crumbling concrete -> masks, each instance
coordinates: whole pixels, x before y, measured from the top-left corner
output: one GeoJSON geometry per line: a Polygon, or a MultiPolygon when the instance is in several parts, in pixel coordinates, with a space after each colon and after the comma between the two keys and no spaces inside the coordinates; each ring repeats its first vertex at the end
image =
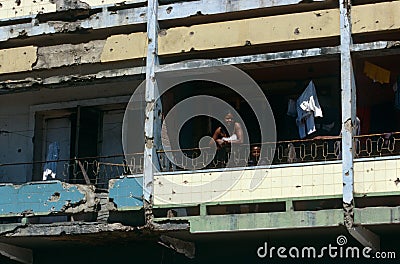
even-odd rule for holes
{"type": "Polygon", "coordinates": [[[95,192],[95,187],[91,185],[78,185],[74,184],[62,183],[64,189],[68,189],[72,187],[76,187],[77,188],[79,192],[83,193],[85,198],[80,201],[81,202],[74,203],[70,202],[66,202],[64,206],[61,208],[61,212],[72,214],[86,212],[93,212],[97,210],[97,206],[100,200],[96,197],[95,192]]]}
{"type": "Polygon", "coordinates": [[[0,196],[8,198],[0,200],[0,217],[23,217],[40,216],[58,214],[72,214],[90,212],[95,212],[97,208],[98,200],[95,196],[95,190],[94,186],[88,185],[77,185],[65,183],[57,181],[52,181],[48,182],[39,182],[20,185],[7,184],[0,186],[0,196]]]}
{"type": "Polygon", "coordinates": [[[67,223],[40,224],[21,225],[14,229],[4,233],[0,233],[0,236],[8,237],[41,236],[56,236],[65,235],[90,234],[104,232],[122,231],[126,232],[130,231],[137,230],[137,228],[123,225],[118,223],[111,224],[99,223],[77,222],[71,222],[67,223]]]}
{"type": "Polygon", "coordinates": [[[106,41],[104,40],[98,40],[76,45],[67,44],[47,47],[39,47],[37,53],[37,60],[36,64],[32,69],[47,69],[65,66],[75,65],[89,63],[95,63],[100,62],[100,56],[106,41]]]}
{"type": "Polygon", "coordinates": [[[56,10],[59,11],[63,11],[73,9],[88,9],[90,8],[89,4],[79,0],[50,0],[51,3],[56,4],[56,10]]]}

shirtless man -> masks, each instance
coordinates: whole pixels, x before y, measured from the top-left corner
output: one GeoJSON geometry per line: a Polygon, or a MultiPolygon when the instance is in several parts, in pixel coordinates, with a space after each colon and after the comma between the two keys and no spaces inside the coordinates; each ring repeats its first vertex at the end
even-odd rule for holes
{"type": "Polygon", "coordinates": [[[216,129],[213,135],[213,140],[209,143],[214,145],[213,141],[217,142],[217,148],[218,146],[216,157],[217,167],[223,167],[227,164],[228,160],[228,155],[231,151],[231,144],[243,144],[243,131],[240,123],[234,121],[232,113],[229,112],[225,115],[224,120],[224,125],[226,126],[221,126],[216,129]]]}
{"type": "Polygon", "coordinates": [[[215,131],[212,138],[213,138],[216,143],[218,144],[218,148],[220,148],[226,145],[229,145],[233,143],[239,143],[239,144],[243,143],[243,131],[241,126],[240,123],[234,121],[233,116],[230,112],[225,115],[224,120],[225,127],[223,126],[218,127],[215,131]]]}

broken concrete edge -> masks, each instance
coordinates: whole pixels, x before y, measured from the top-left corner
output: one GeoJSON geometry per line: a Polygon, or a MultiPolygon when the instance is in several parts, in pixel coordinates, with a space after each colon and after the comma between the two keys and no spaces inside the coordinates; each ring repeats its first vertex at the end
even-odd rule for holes
{"type": "Polygon", "coordinates": [[[99,200],[96,196],[95,193],[95,187],[92,185],[86,185],[74,184],[62,183],[62,184],[65,189],[69,189],[71,187],[76,187],[80,192],[84,194],[85,198],[79,202],[74,204],[75,203],[69,203],[63,206],[61,210],[61,212],[72,214],[86,212],[93,212],[97,210],[97,206],[100,201],[99,200]]]}
{"type": "Polygon", "coordinates": [[[186,241],[169,236],[165,235],[161,235],[159,243],[162,245],[175,251],[178,253],[185,255],[187,258],[194,259],[195,257],[195,244],[192,242],[186,241]]]}
{"type": "MultiPolygon", "coordinates": [[[[5,41],[17,38],[31,36],[37,36],[65,32],[72,32],[81,29],[98,29],[115,27],[123,25],[128,25],[145,24],[147,20],[147,7],[137,5],[141,3],[146,5],[147,1],[143,0],[122,1],[117,3],[94,6],[90,6],[83,1],[59,0],[51,0],[56,6],[57,13],[69,10],[89,10],[94,11],[97,9],[102,11],[89,16],[85,19],[77,19],[76,21],[66,22],[62,21],[39,23],[41,14],[7,19],[15,21],[14,25],[4,26],[3,34],[0,34],[0,41],[5,41]],[[111,14],[118,17],[118,19],[104,19],[111,14]],[[26,21],[26,19],[32,19],[31,23],[19,23],[19,21],[26,21]],[[116,7],[119,11],[111,11],[116,7]]],[[[160,3],[158,10],[159,15],[158,20],[162,21],[166,20],[183,19],[190,17],[194,17],[208,15],[215,15],[236,12],[237,8],[236,3],[231,3],[226,0],[217,5],[210,5],[209,1],[192,1],[172,3],[160,3]]],[[[246,10],[250,11],[253,10],[289,5],[297,5],[303,2],[323,2],[328,0],[316,0],[312,1],[292,0],[270,1],[248,0],[241,7],[241,11],[246,10]]],[[[55,13],[46,13],[42,15],[56,14],[55,13]]]]}
{"type": "Polygon", "coordinates": [[[23,247],[16,246],[11,244],[1,243],[0,241],[0,255],[2,255],[6,257],[19,263],[28,264],[32,264],[33,262],[33,251],[30,249],[23,247]]]}
{"type": "Polygon", "coordinates": [[[50,0],[50,3],[55,4],[56,4],[56,10],[58,11],[62,11],[74,9],[90,9],[90,5],[85,2],[78,0],[50,0]]]}
{"type": "Polygon", "coordinates": [[[88,234],[104,232],[123,231],[125,232],[137,230],[139,229],[136,227],[128,226],[118,223],[114,223],[110,224],[93,222],[59,222],[61,223],[43,224],[31,224],[21,225],[12,230],[0,233],[0,236],[5,237],[13,237],[36,236],[54,236],[67,235],[88,234]]]}
{"type": "MultiPolygon", "coordinates": [[[[63,189],[66,190],[77,188],[75,189],[84,196],[82,200],[72,202],[69,200],[65,200],[65,204],[60,208],[62,209],[56,211],[40,212],[36,212],[32,210],[25,210],[21,212],[12,212],[1,214],[1,218],[8,217],[22,217],[45,216],[63,214],[72,214],[90,212],[96,212],[100,201],[95,194],[95,187],[92,185],[70,184],[68,183],[58,181],[49,181],[45,182],[30,182],[18,185],[14,184],[0,184],[0,186],[8,186],[13,188],[17,190],[21,189],[25,186],[33,185],[50,184],[60,184],[63,189]]],[[[47,201],[54,202],[59,202],[61,189],[60,192],[56,191],[53,195],[47,198],[47,201]]]]}
{"type": "Polygon", "coordinates": [[[130,226],[119,223],[82,222],[58,222],[60,223],[44,224],[14,224],[8,228],[0,229],[0,237],[44,236],[48,237],[52,236],[88,234],[119,231],[126,232],[139,232],[143,234],[158,235],[174,231],[189,231],[189,223],[179,224],[169,224],[155,225],[155,228],[150,228],[146,225],[142,226],[130,226]]]}
{"type": "Polygon", "coordinates": [[[40,87],[41,88],[57,88],[58,86],[63,87],[66,85],[74,84],[78,85],[79,84],[86,85],[90,82],[100,81],[108,82],[112,79],[118,78],[122,78],[126,79],[126,77],[140,76],[143,72],[143,67],[136,67],[132,68],[120,69],[102,71],[95,74],[81,75],[76,74],[72,75],[56,76],[52,76],[44,79],[40,78],[35,78],[29,77],[24,79],[18,80],[14,80],[0,81],[0,93],[15,92],[22,92],[36,88],[40,87]]]}
{"type": "MultiPolygon", "coordinates": [[[[53,76],[45,78],[34,77],[28,77],[23,79],[19,79],[0,81],[0,92],[14,92],[17,90],[29,89],[39,85],[44,88],[59,85],[77,83],[88,81],[101,80],[108,81],[112,78],[123,78],[136,76],[144,74],[145,67],[141,66],[135,67],[100,71],[96,73],[84,75],[77,74],[53,76]]],[[[268,62],[272,62],[281,61],[292,60],[307,57],[320,57],[340,54],[339,47],[326,47],[322,48],[316,48],[301,50],[288,51],[245,56],[218,58],[211,60],[207,62],[216,62],[204,64],[194,63],[190,61],[179,68],[169,67],[164,68],[170,71],[174,71],[202,67],[211,67],[217,65],[235,65],[268,62]]],[[[352,48],[353,52],[362,52],[372,48],[375,50],[398,49],[400,45],[400,41],[379,41],[370,43],[354,44],[352,48]]],[[[168,66],[164,65],[156,69],[157,72],[164,72],[163,66],[168,66]]],[[[87,64],[91,66],[92,64],[87,64]]]]}
{"type": "Polygon", "coordinates": [[[353,227],[354,223],[354,200],[352,200],[350,204],[346,203],[343,202],[344,221],[344,224],[347,229],[351,229],[353,227]]]}

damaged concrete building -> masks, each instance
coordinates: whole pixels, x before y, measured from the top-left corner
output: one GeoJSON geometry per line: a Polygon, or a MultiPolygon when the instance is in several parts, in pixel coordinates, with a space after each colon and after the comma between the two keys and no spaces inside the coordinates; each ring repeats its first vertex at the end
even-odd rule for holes
{"type": "Polygon", "coordinates": [[[392,261],[399,253],[400,192],[400,1],[377,0],[85,0],[2,0],[0,4],[0,263],[104,263],[140,260],[161,263],[201,263],[221,261],[263,263],[269,258],[276,262],[285,258],[317,258],[335,260],[333,256],[298,252],[268,251],[267,248],[312,246],[318,249],[328,245],[371,248],[370,256],[379,253],[392,261]],[[164,118],[178,104],[198,95],[218,98],[237,111],[248,134],[245,153],[227,153],[234,166],[227,168],[226,159],[201,160],[200,138],[212,135],[219,124],[218,120],[200,111],[213,108],[212,103],[193,107],[201,113],[181,124],[178,139],[182,160],[167,161],[166,148],[162,143],[164,118]],[[223,84],[209,80],[209,75],[224,76],[226,67],[249,77],[262,91],[260,98],[247,98],[223,84]],[[251,104],[262,97],[268,99],[260,104],[273,112],[274,128],[267,139],[263,137],[258,118],[251,104]],[[308,108],[307,117],[315,115],[315,123],[302,134],[298,110],[308,108]],[[255,146],[261,147],[269,161],[250,164],[251,149],[255,146]],[[312,103],[304,108],[299,100],[308,86],[313,88],[312,103]],[[161,92],[159,76],[166,82],[174,77],[186,79],[161,92]],[[126,126],[127,109],[134,113],[138,119],[126,126]],[[139,138],[138,143],[128,150],[124,142],[130,138],[139,138]],[[138,90],[139,99],[131,97],[138,90]]]}

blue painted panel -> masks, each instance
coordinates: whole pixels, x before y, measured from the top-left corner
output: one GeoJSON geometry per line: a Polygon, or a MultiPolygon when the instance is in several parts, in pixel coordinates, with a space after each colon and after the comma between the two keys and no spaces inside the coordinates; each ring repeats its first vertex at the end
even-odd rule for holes
{"type": "Polygon", "coordinates": [[[125,178],[113,180],[114,184],[110,187],[109,192],[109,196],[113,201],[117,207],[117,210],[122,210],[135,209],[135,207],[142,207],[143,205],[142,197],[143,193],[143,189],[142,185],[143,181],[143,177],[125,177],[125,178]]]}
{"type": "Polygon", "coordinates": [[[47,214],[51,212],[56,212],[61,211],[62,207],[68,203],[75,204],[85,199],[85,194],[80,192],[76,186],[64,187],[60,181],[49,181],[47,182],[41,182],[29,183],[21,185],[11,185],[13,184],[0,185],[0,216],[20,215],[24,212],[31,212],[35,214],[47,214]]]}

